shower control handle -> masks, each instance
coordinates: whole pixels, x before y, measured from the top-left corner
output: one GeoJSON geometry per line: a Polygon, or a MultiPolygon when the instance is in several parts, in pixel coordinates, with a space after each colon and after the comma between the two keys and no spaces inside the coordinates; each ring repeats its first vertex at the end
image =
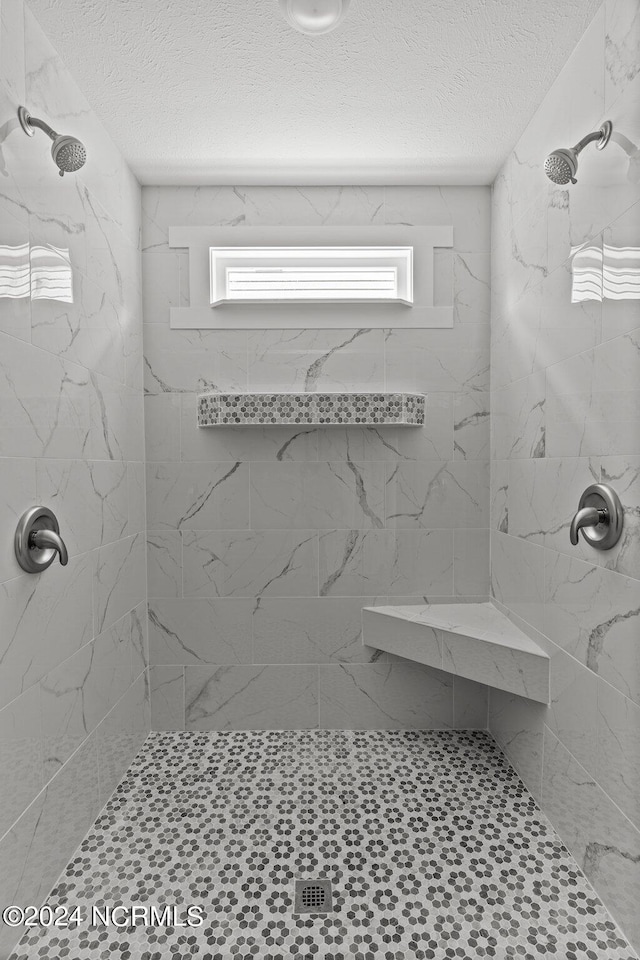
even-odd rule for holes
{"type": "Polygon", "coordinates": [[[63,567],[68,563],[68,550],[60,534],[57,518],[48,507],[39,506],[28,509],[21,517],[15,533],[14,544],[16,559],[24,571],[31,573],[39,573],[48,568],[58,556],[63,567]]]}
{"type": "Polygon", "coordinates": [[[587,542],[596,549],[603,550],[612,548],[619,540],[622,533],[623,521],[623,507],[616,492],[607,484],[595,483],[586,488],[579,501],[578,510],[572,519],[570,526],[570,540],[573,545],[578,545],[580,531],[587,542]]]}
{"type": "Polygon", "coordinates": [[[570,531],[570,540],[573,545],[577,545],[579,541],[579,530],[585,527],[596,526],[600,523],[608,523],[608,512],[606,508],[602,509],[598,509],[594,507],[583,507],[574,516],[571,522],[570,531]]]}
{"type": "Polygon", "coordinates": [[[42,530],[32,531],[29,538],[29,544],[30,548],[36,548],[41,550],[52,549],[58,552],[61,565],[68,565],[68,552],[65,544],[59,534],[50,529],[40,529],[42,530]]]}

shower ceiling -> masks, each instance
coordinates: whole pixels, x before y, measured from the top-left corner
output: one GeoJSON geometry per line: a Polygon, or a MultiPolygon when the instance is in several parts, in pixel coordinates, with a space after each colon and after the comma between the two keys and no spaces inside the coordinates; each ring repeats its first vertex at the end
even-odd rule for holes
{"type": "Polygon", "coordinates": [[[346,19],[335,32],[314,38],[295,33],[283,18],[276,0],[29,0],[33,10],[101,119],[143,183],[374,183],[378,182],[489,183],[599,7],[601,0],[537,0],[536,4],[501,0],[352,0],[346,19]]]}

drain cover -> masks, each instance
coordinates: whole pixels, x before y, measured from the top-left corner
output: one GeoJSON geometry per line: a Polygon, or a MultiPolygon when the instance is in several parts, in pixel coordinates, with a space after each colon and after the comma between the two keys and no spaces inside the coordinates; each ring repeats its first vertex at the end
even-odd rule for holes
{"type": "Polygon", "coordinates": [[[296,881],[295,887],[294,914],[325,914],[333,911],[331,882],[327,880],[317,879],[309,881],[296,881]]]}

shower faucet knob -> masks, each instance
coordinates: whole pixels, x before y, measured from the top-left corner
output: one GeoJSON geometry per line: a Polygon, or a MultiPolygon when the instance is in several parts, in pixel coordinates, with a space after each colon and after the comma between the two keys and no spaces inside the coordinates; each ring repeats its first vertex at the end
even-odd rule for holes
{"type": "Polygon", "coordinates": [[[579,530],[585,528],[608,523],[608,511],[606,508],[600,509],[593,507],[583,507],[574,516],[571,522],[570,531],[570,540],[573,545],[577,545],[579,541],[579,530]]]}
{"type": "Polygon", "coordinates": [[[16,558],[22,569],[30,573],[38,573],[48,568],[58,555],[62,566],[68,564],[68,552],[66,546],[59,533],[59,525],[57,519],[51,510],[45,507],[39,506],[27,510],[22,516],[17,526],[14,543],[16,558]]]}
{"type": "Polygon", "coordinates": [[[614,490],[606,484],[596,483],[587,487],[580,498],[578,510],[571,521],[570,530],[570,540],[573,545],[577,545],[579,540],[580,529],[585,540],[596,549],[603,550],[613,548],[620,538],[623,525],[623,509],[619,498],[614,490]]]}

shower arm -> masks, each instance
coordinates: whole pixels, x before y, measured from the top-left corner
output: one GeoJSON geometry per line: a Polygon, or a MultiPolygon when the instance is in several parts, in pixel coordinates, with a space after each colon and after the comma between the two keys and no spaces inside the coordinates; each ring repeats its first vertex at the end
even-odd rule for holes
{"type": "Polygon", "coordinates": [[[56,139],[58,135],[46,122],[37,118],[28,115],[27,120],[28,124],[32,127],[36,127],[42,130],[52,141],[56,139]]]}
{"type": "Polygon", "coordinates": [[[602,129],[600,129],[583,137],[572,149],[577,155],[583,150],[585,146],[594,141],[606,141],[601,145],[604,146],[609,138],[606,131],[602,129]]]}

